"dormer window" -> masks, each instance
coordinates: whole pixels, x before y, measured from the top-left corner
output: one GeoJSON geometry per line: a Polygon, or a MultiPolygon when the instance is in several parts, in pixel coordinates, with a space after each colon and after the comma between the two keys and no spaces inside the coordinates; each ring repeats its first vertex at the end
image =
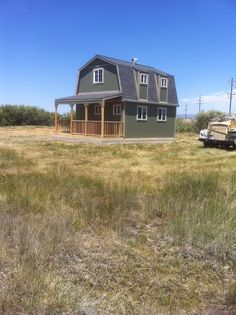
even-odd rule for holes
{"type": "Polygon", "coordinates": [[[163,88],[167,88],[168,86],[168,78],[161,77],[161,87],[163,88]]]}
{"type": "Polygon", "coordinates": [[[148,82],[148,74],[141,73],[140,76],[140,84],[146,84],[147,86],[148,82]]]}
{"type": "Polygon", "coordinates": [[[100,83],[104,83],[104,69],[102,68],[96,68],[98,69],[94,69],[93,72],[93,83],[95,84],[100,83]]]}

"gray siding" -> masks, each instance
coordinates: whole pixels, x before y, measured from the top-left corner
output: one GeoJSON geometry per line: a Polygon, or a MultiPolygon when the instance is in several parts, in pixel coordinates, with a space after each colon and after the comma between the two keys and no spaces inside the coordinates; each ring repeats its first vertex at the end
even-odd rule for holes
{"type": "Polygon", "coordinates": [[[147,121],[136,121],[137,107],[138,105],[142,105],[134,102],[125,102],[125,137],[129,138],[156,137],[174,137],[175,133],[175,125],[176,111],[176,107],[167,106],[151,104],[141,104],[148,107],[148,117],[147,121]],[[157,121],[157,107],[167,107],[167,122],[161,122],[157,121]]]}
{"type": "Polygon", "coordinates": [[[120,81],[121,81],[122,93],[124,98],[137,100],[138,99],[136,89],[135,81],[135,77],[134,72],[132,68],[128,66],[122,65],[119,64],[118,67],[119,67],[120,81]]]}
{"type": "Polygon", "coordinates": [[[148,91],[148,100],[152,102],[158,102],[158,95],[156,85],[155,76],[156,75],[152,72],[149,73],[148,91]]]}
{"type": "Polygon", "coordinates": [[[178,99],[176,89],[175,81],[174,76],[169,76],[168,89],[168,103],[173,104],[178,104],[178,99]]]}
{"type": "Polygon", "coordinates": [[[79,86],[78,91],[79,93],[84,92],[108,91],[115,91],[119,90],[119,86],[118,79],[117,70],[116,66],[108,63],[99,59],[95,59],[92,63],[88,64],[85,68],[80,71],[79,80],[79,86]],[[95,69],[96,68],[104,68],[104,83],[101,83],[93,84],[93,69],[95,69]]]}

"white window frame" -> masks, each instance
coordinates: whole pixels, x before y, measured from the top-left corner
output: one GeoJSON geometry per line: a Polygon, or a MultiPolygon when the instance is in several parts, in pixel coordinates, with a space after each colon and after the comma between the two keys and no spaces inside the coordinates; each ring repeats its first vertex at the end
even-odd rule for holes
{"type": "Polygon", "coordinates": [[[148,85],[148,74],[144,73],[140,73],[140,84],[148,85]]]}
{"type": "Polygon", "coordinates": [[[120,116],[121,114],[121,104],[114,104],[113,107],[113,115],[116,116],[120,116]]]}
{"type": "Polygon", "coordinates": [[[100,84],[104,83],[104,68],[97,68],[93,69],[93,84],[100,84]],[[99,71],[102,71],[102,79],[100,82],[99,79],[99,71]],[[98,72],[98,81],[96,81],[96,72],[98,72]]]}
{"type": "Polygon", "coordinates": [[[161,81],[160,84],[161,88],[168,88],[168,78],[164,77],[161,77],[160,80],[161,81]]]}
{"type": "Polygon", "coordinates": [[[97,116],[101,115],[101,105],[99,104],[95,104],[94,107],[94,115],[98,115],[97,116]]]}
{"type": "Polygon", "coordinates": [[[147,106],[139,105],[137,107],[137,111],[136,120],[141,121],[147,121],[148,115],[148,107],[147,106]],[[138,117],[138,114],[139,108],[142,108],[141,118],[138,117]],[[143,118],[143,111],[144,107],[146,110],[146,118],[143,118]]]}
{"type": "Polygon", "coordinates": [[[167,108],[165,107],[158,107],[157,110],[157,121],[159,121],[166,122],[167,120],[167,108]],[[161,118],[159,118],[159,112],[161,109],[161,118]],[[165,111],[165,115],[163,115],[163,111],[165,111]]]}

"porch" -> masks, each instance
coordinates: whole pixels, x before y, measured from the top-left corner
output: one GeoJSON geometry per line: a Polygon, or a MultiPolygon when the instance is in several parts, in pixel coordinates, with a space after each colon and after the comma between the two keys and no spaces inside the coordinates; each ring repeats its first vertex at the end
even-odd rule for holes
{"type": "MultiPolygon", "coordinates": [[[[102,122],[100,121],[72,120],[71,122],[67,120],[58,120],[58,122],[56,128],[56,133],[68,133],[76,135],[95,136],[102,136],[102,122]]],[[[104,121],[103,134],[104,137],[122,137],[123,135],[123,122],[108,121],[104,121]]]]}
{"type": "Polygon", "coordinates": [[[124,137],[124,105],[121,96],[113,95],[107,95],[105,96],[100,93],[86,95],[86,92],[85,95],[78,96],[61,99],[55,100],[55,133],[69,133],[73,135],[95,136],[103,138],[104,137],[124,137]],[[58,118],[58,106],[61,104],[65,104],[70,106],[70,113],[69,117],[62,119],[58,118]]]}

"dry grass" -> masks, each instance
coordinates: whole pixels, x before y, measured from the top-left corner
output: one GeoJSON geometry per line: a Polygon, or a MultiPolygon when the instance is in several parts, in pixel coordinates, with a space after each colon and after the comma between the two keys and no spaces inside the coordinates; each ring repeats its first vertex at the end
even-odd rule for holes
{"type": "Polygon", "coordinates": [[[4,314],[96,314],[188,314],[215,304],[227,304],[230,308],[235,302],[235,284],[236,206],[235,202],[236,188],[236,165],[234,161],[236,152],[217,149],[203,149],[201,144],[196,141],[197,135],[180,135],[177,143],[165,145],[123,145],[101,146],[51,142],[52,129],[44,128],[18,127],[14,128],[0,128],[0,312],[4,314]]]}

